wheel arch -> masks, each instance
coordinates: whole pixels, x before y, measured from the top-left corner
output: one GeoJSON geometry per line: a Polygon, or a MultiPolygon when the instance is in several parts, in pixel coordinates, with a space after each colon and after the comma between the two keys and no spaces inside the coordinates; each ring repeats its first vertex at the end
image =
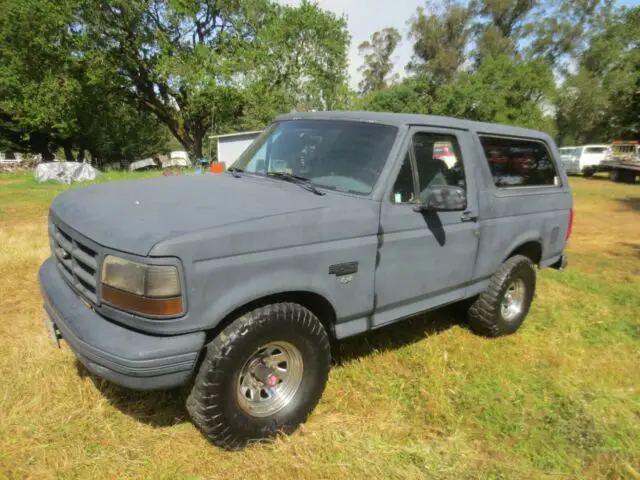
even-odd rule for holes
{"type": "Polygon", "coordinates": [[[335,309],[329,300],[322,295],[315,292],[303,290],[293,290],[267,294],[247,301],[243,304],[224,314],[219,322],[207,331],[206,344],[210,341],[237,318],[245,313],[268,304],[288,302],[298,304],[306,308],[316,315],[331,337],[335,337],[334,327],[336,322],[336,313],[335,309]]]}
{"type": "Polygon", "coordinates": [[[536,239],[530,239],[528,240],[520,241],[516,246],[511,249],[509,254],[503,259],[503,262],[516,255],[521,255],[525,256],[531,260],[533,264],[539,266],[542,259],[543,248],[540,240],[536,239]]]}

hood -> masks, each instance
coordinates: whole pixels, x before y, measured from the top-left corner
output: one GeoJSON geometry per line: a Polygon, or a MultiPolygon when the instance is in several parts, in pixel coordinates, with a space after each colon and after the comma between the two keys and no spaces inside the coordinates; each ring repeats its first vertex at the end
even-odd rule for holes
{"type": "Polygon", "coordinates": [[[331,195],[319,196],[296,185],[282,181],[245,175],[238,179],[226,174],[222,175],[181,176],[165,177],[77,188],[64,192],[55,199],[51,207],[52,214],[70,227],[98,244],[117,250],[143,256],[147,255],[155,244],[165,239],[195,231],[214,228],[255,219],[323,208],[329,204],[331,195]]]}

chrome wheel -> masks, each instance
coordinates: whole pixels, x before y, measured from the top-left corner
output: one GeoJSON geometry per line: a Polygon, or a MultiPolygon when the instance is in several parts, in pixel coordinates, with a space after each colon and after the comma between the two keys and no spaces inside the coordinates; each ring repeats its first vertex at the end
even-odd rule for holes
{"type": "Polygon", "coordinates": [[[266,417],[274,414],[286,407],[293,399],[301,383],[303,375],[303,361],[301,353],[295,346],[288,342],[279,341],[270,343],[261,347],[254,352],[245,363],[240,372],[237,383],[237,400],[242,410],[254,417],[266,417]]]}
{"type": "Polygon", "coordinates": [[[518,278],[513,280],[506,289],[501,304],[501,315],[505,321],[512,321],[522,313],[526,288],[524,281],[518,278]]]}

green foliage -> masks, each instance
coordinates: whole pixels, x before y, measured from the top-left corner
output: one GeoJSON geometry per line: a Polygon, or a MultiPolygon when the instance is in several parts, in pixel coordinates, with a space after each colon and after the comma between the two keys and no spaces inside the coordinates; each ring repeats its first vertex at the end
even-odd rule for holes
{"type": "Polygon", "coordinates": [[[481,121],[488,121],[525,127],[549,129],[545,121],[543,111],[544,102],[553,100],[555,87],[550,66],[543,61],[537,60],[526,62],[519,62],[506,55],[485,58],[476,72],[463,72],[456,81],[439,89],[433,108],[433,113],[481,121]]]}
{"type": "Polygon", "coordinates": [[[594,36],[589,46],[581,56],[578,70],[573,74],[568,76],[561,89],[559,98],[557,119],[560,138],[563,143],[607,142],[616,139],[637,139],[640,134],[640,43],[640,6],[633,9],[625,9],[608,19],[603,31],[594,36]]]}
{"type": "Polygon", "coordinates": [[[549,0],[542,3],[524,29],[524,33],[530,37],[531,43],[525,50],[530,57],[541,57],[554,64],[560,72],[566,73],[573,61],[588,47],[592,37],[602,31],[605,25],[615,13],[612,0],[549,0]]]}
{"type": "Polygon", "coordinates": [[[478,4],[478,10],[479,20],[476,25],[478,35],[476,56],[478,61],[484,58],[502,55],[513,55],[516,51],[517,44],[526,26],[526,19],[536,4],[535,0],[480,0],[478,4]]]}
{"type": "Polygon", "coordinates": [[[468,5],[452,0],[448,0],[439,8],[437,3],[428,3],[426,10],[420,7],[409,21],[410,31],[409,37],[414,40],[414,53],[411,63],[406,67],[411,71],[426,78],[432,85],[436,86],[448,83],[453,79],[465,60],[465,49],[472,33],[473,5],[468,5]]]}
{"type": "Polygon", "coordinates": [[[50,141],[67,136],[78,129],[73,112],[76,106],[75,100],[81,87],[75,77],[80,61],[69,54],[76,46],[73,36],[65,27],[71,22],[74,5],[72,0],[59,2],[27,0],[21,1],[2,0],[0,11],[0,116],[2,120],[0,131],[12,146],[22,149],[31,147],[46,156],[50,155],[49,148],[50,141]]]}
{"type": "Polygon", "coordinates": [[[196,157],[202,156],[202,142],[207,133],[225,131],[243,123],[246,108],[256,114],[248,123],[260,123],[274,108],[287,109],[333,108],[338,104],[345,81],[346,51],[348,40],[345,21],[320,9],[315,4],[305,1],[298,7],[283,6],[264,0],[238,2],[229,0],[186,0],[178,1],[156,0],[141,3],[134,0],[127,0],[96,9],[93,3],[87,4],[83,18],[86,23],[92,50],[104,52],[104,59],[118,74],[123,85],[139,105],[162,121],[183,146],[196,157]],[[271,103],[259,108],[251,94],[262,90],[262,100],[271,103]]]}
{"type": "Polygon", "coordinates": [[[525,126],[558,134],[561,143],[608,142],[615,138],[637,139],[640,134],[640,38],[639,8],[619,8],[610,0],[447,0],[444,4],[429,1],[408,20],[409,38],[413,43],[413,56],[406,68],[408,76],[400,82],[394,75],[393,54],[402,37],[392,25],[374,34],[358,48],[364,59],[359,93],[348,89],[347,50],[350,39],[345,19],[322,9],[313,0],[302,0],[296,7],[271,0],[0,0],[0,148],[37,152],[50,159],[53,151],[63,151],[67,159],[89,155],[100,162],[137,158],[173,148],[183,148],[198,158],[203,155],[203,143],[208,135],[263,128],[277,114],[294,111],[356,109],[439,114],[525,126]]]}
{"type": "Polygon", "coordinates": [[[391,58],[401,39],[401,35],[397,29],[392,27],[388,27],[380,31],[375,33],[371,36],[371,40],[364,41],[358,47],[359,53],[364,56],[364,64],[358,69],[362,72],[363,78],[359,85],[361,92],[364,94],[382,89],[390,83],[397,81],[397,74],[388,78],[393,68],[393,63],[391,58]]]}
{"type": "Polygon", "coordinates": [[[431,97],[427,94],[428,86],[415,77],[410,77],[397,84],[391,86],[384,89],[374,91],[362,97],[356,104],[356,109],[367,111],[385,111],[399,113],[430,113],[431,97]]]}
{"type": "Polygon", "coordinates": [[[204,136],[251,126],[263,126],[276,113],[293,110],[344,108],[347,96],[346,75],[348,35],[345,20],[322,10],[314,3],[304,0],[298,7],[284,6],[269,0],[103,0],[92,2],[81,0],[0,0],[0,139],[14,148],[37,150],[50,158],[52,148],[62,147],[69,158],[73,149],[87,150],[102,158],[130,157],[163,148],[167,130],[192,156],[201,157],[204,136]]]}
{"type": "Polygon", "coordinates": [[[52,150],[63,148],[68,160],[74,160],[74,146],[82,158],[87,150],[97,162],[112,160],[147,154],[164,144],[166,135],[158,122],[147,114],[123,102],[125,92],[114,79],[113,70],[101,63],[99,57],[86,48],[86,39],[78,22],[77,12],[81,5],[80,1],[24,0],[1,0],[4,15],[0,15],[0,90],[0,134],[7,148],[36,151],[46,159],[52,158],[52,150]]]}

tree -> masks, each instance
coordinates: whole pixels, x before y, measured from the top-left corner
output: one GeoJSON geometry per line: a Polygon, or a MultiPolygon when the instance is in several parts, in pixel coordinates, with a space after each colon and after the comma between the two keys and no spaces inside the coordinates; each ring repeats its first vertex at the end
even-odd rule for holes
{"type": "Polygon", "coordinates": [[[345,18],[336,16],[319,8],[315,3],[303,0],[298,7],[282,6],[276,5],[273,16],[261,31],[257,48],[247,52],[246,65],[242,70],[244,77],[243,86],[261,94],[259,101],[263,103],[267,101],[271,110],[278,114],[290,110],[298,111],[336,109],[342,107],[347,89],[347,47],[350,41],[345,18]]]}
{"type": "Polygon", "coordinates": [[[94,52],[102,52],[104,60],[112,66],[130,95],[130,100],[157,117],[193,156],[201,157],[203,138],[207,133],[219,130],[221,125],[232,123],[243,114],[246,104],[235,95],[232,109],[228,106],[229,95],[242,89],[254,81],[271,81],[275,92],[266,99],[285,97],[284,107],[295,104],[305,95],[311,103],[331,106],[343,71],[348,36],[344,20],[338,19],[306,1],[296,8],[271,3],[267,0],[248,0],[241,2],[233,0],[129,0],[88,2],[83,17],[94,52]]]}
{"type": "Polygon", "coordinates": [[[432,99],[427,92],[428,86],[420,78],[413,76],[405,79],[401,82],[382,89],[370,92],[362,98],[356,105],[356,109],[367,111],[379,111],[401,113],[430,113],[432,99]]]}
{"type": "Polygon", "coordinates": [[[398,30],[392,27],[388,27],[380,31],[376,32],[371,36],[371,40],[367,40],[363,42],[358,46],[359,54],[364,56],[364,63],[359,69],[363,76],[363,78],[359,85],[361,93],[365,94],[385,88],[391,82],[397,79],[397,75],[389,77],[393,69],[393,65],[392,56],[401,40],[401,36],[398,30]]]}
{"type": "Polygon", "coordinates": [[[427,9],[419,8],[416,13],[409,21],[410,30],[409,37],[414,40],[414,54],[412,60],[407,67],[408,71],[424,77],[428,81],[432,88],[451,82],[455,77],[465,60],[465,51],[472,33],[471,21],[474,15],[473,6],[460,3],[454,0],[446,0],[442,6],[438,7],[436,3],[427,3],[427,9]]]}
{"type": "Polygon", "coordinates": [[[62,149],[67,160],[84,159],[88,151],[95,160],[105,161],[158,152],[165,143],[166,132],[156,119],[124,102],[127,93],[116,80],[112,70],[87,47],[81,20],[78,14],[81,2],[73,0],[1,0],[0,33],[0,134],[5,146],[14,149],[39,153],[45,161],[53,159],[53,150],[62,149]]]}
{"type": "Polygon", "coordinates": [[[553,133],[552,117],[544,115],[543,106],[551,104],[555,98],[555,87],[551,67],[543,61],[539,60],[524,62],[517,61],[507,55],[485,58],[476,72],[463,72],[456,81],[440,89],[433,105],[433,113],[480,121],[492,122],[539,129],[553,133]]]}
{"type": "Polygon", "coordinates": [[[579,66],[577,72],[568,76],[561,89],[558,105],[558,127],[562,143],[609,142],[615,138],[624,139],[640,139],[640,63],[640,6],[632,9],[622,9],[611,16],[601,32],[594,36],[589,45],[579,58],[579,66]]]}
{"type": "Polygon", "coordinates": [[[574,62],[588,47],[592,38],[602,32],[607,24],[615,13],[614,5],[612,0],[548,0],[539,7],[523,33],[531,37],[530,45],[525,49],[530,58],[543,58],[552,64],[563,75],[567,74],[570,67],[574,62]]]}
{"type": "Polygon", "coordinates": [[[69,54],[78,46],[73,31],[67,28],[71,23],[75,4],[73,0],[63,0],[59,2],[28,0],[2,0],[0,19],[0,115],[2,122],[0,128],[6,140],[19,149],[29,149],[41,154],[44,159],[54,158],[51,150],[53,143],[67,140],[78,128],[73,113],[76,107],[75,103],[80,86],[76,78],[81,60],[69,54]]]}
{"type": "Polygon", "coordinates": [[[485,57],[504,55],[514,55],[523,32],[526,27],[525,20],[536,4],[536,0],[481,0],[478,4],[478,14],[480,18],[476,25],[477,33],[476,60],[480,61],[485,57]]]}

